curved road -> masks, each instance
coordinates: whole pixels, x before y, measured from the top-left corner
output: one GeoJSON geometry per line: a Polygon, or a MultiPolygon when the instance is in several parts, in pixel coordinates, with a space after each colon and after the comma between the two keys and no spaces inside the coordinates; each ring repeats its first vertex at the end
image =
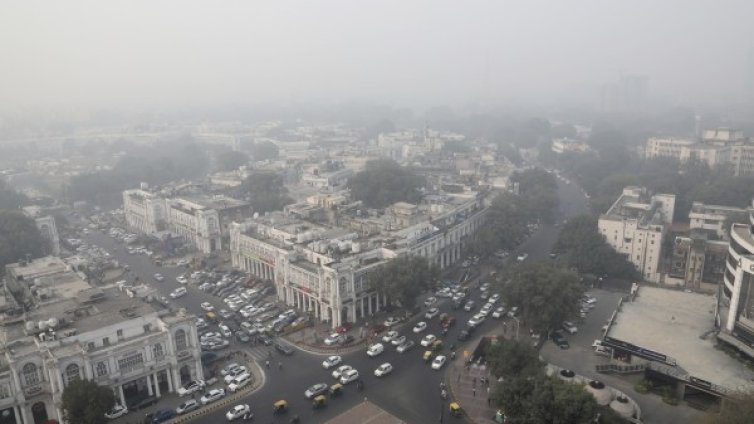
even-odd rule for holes
{"type": "MultiPolygon", "coordinates": [[[[461,366],[462,348],[458,348],[456,364],[449,362],[442,371],[434,371],[421,358],[424,348],[419,345],[420,338],[427,333],[439,335],[440,328],[438,319],[429,320],[429,330],[416,336],[410,329],[420,317],[406,324],[398,330],[416,343],[414,349],[399,355],[392,346],[387,346],[384,353],[375,358],[369,358],[363,350],[343,355],[344,363],[354,366],[359,372],[365,386],[364,392],[358,392],[353,384],[346,386],[343,397],[331,399],[327,408],[314,411],[303,393],[307,387],[320,382],[331,384],[335,382],[329,371],[324,369],[321,364],[326,355],[313,354],[298,350],[288,358],[274,353],[273,362],[283,361],[283,369],[266,370],[266,382],[258,391],[239,402],[250,404],[257,423],[286,423],[294,413],[300,415],[302,423],[321,423],[345,411],[366,398],[409,423],[439,422],[441,410],[447,404],[439,397],[439,383],[447,374],[450,379],[461,366]],[[272,403],[279,399],[289,400],[290,412],[280,416],[272,415],[272,403]],[[390,362],[395,368],[390,375],[380,378],[374,377],[373,370],[383,362],[390,362]]],[[[155,266],[149,258],[141,255],[128,255],[123,246],[104,234],[94,231],[83,238],[105,249],[121,262],[129,265],[133,274],[165,295],[180,285],[174,279],[186,269],[155,266]],[[165,282],[154,282],[152,275],[158,271],[165,276],[165,282]]],[[[544,225],[514,253],[527,252],[533,260],[546,258],[560,230],[558,225],[544,225]]],[[[582,191],[572,183],[568,184],[558,180],[561,205],[557,221],[586,212],[588,203],[582,191]]],[[[208,301],[218,306],[222,301],[188,284],[189,295],[171,301],[202,317],[201,302],[208,301]]],[[[449,353],[449,345],[455,342],[458,334],[468,320],[476,311],[450,310],[450,302],[445,302],[439,306],[441,310],[457,317],[457,323],[445,337],[446,343],[445,354],[449,353]]],[[[224,422],[225,409],[205,415],[194,422],[206,424],[224,422]]],[[[489,317],[474,334],[486,334],[500,322],[489,317]]],[[[471,298],[478,300],[479,291],[473,290],[471,298]]],[[[472,347],[471,342],[466,342],[467,349],[472,347]]],[[[163,405],[172,408],[178,405],[163,405]]]]}

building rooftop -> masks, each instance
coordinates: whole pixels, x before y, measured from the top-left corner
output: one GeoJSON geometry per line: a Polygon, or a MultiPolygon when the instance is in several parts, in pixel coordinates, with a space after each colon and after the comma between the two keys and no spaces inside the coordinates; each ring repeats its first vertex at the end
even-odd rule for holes
{"type": "Polygon", "coordinates": [[[28,263],[20,262],[7,265],[6,268],[12,278],[17,279],[30,280],[42,276],[50,275],[62,272],[66,270],[68,266],[62,259],[54,256],[46,256],[46,257],[34,259],[28,263]]]}
{"type": "Polygon", "coordinates": [[[623,303],[607,336],[633,344],[639,347],[663,354],[675,359],[678,368],[682,369],[691,376],[711,382],[722,387],[738,389],[743,388],[754,389],[754,373],[743,364],[716,348],[713,333],[716,300],[714,296],[644,286],[640,288],[634,301],[623,303]]]}

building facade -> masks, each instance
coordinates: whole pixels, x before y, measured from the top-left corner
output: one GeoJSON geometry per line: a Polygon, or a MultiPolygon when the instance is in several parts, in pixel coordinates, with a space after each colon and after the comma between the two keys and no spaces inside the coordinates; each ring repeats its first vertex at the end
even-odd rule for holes
{"type": "Polygon", "coordinates": [[[167,206],[168,226],[169,230],[193,245],[200,251],[208,254],[220,250],[222,246],[220,220],[218,212],[214,209],[210,209],[198,203],[183,199],[174,199],[169,201],[167,206]]]}
{"type": "Polygon", "coordinates": [[[693,160],[701,161],[710,167],[723,166],[728,166],[736,176],[750,175],[754,174],[754,144],[744,136],[742,131],[723,128],[704,131],[701,140],[683,138],[661,137],[652,137],[647,140],[645,151],[645,157],[650,158],[665,157],[674,158],[682,162],[693,160]]]}
{"type": "MultiPolygon", "coordinates": [[[[234,223],[231,232],[231,256],[233,266],[275,284],[279,299],[289,305],[311,313],[318,320],[330,323],[333,328],[348,322],[354,322],[368,318],[387,304],[388,299],[371,289],[368,284],[368,275],[380,265],[400,255],[413,255],[426,257],[430,264],[445,268],[461,260],[465,244],[483,225],[487,210],[477,197],[445,209],[434,206],[441,212],[433,214],[433,219],[394,231],[385,231],[387,223],[381,222],[369,231],[361,234],[351,228],[325,226],[277,213],[240,223],[234,223]]],[[[403,204],[400,209],[412,209],[403,204]]]]}
{"type": "Polygon", "coordinates": [[[145,234],[154,234],[160,231],[167,229],[167,217],[165,200],[159,196],[151,192],[144,189],[133,189],[123,191],[123,203],[124,215],[129,228],[135,231],[145,234]]]}
{"type": "MultiPolygon", "coordinates": [[[[190,379],[203,379],[200,345],[194,318],[181,312],[173,312],[157,307],[140,299],[128,296],[124,290],[116,288],[102,289],[90,287],[67,292],[65,286],[87,284],[83,281],[71,282],[75,275],[70,270],[39,277],[49,279],[48,292],[43,296],[38,288],[29,294],[36,307],[19,315],[4,314],[1,330],[5,342],[0,351],[0,414],[14,417],[17,424],[41,424],[53,419],[62,422],[62,394],[68,384],[77,379],[89,379],[112,389],[119,404],[128,405],[148,396],[160,397],[166,393],[171,393],[190,379]]],[[[25,272],[22,268],[11,270],[6,278],[16,279],[25,272]]]]}
{"type": "Polygon", "coordinates": [[[606,213],[600,216],[598,223],[598,228],[608,244],[619,253],[626,255],[628,260],[635,266],[645,280],[653,282],[659,282],[661,273],[659,268],[661,253],[662,242],[668,227],[672,222],[675,205],[675,195],[667,194],[655,194],[650,196],[646,189],[638,187],[626,187],[621,195],[606,213]]]}
{"type": "Polygon", "coordinates": [[[690,229],[698,229],[711,232],[717,237],[721,239],[727,239],[727,228],[725,228],[725,224],[728,219],[736,216],[740,216],[748,213],[747,209],[728,206],[714,205],[709,205],[699,202],[693,202],[692,207],[689,213],[689,223],[690,229]]]}
{"type": "Polygon", "coordinates": [[[750,213],[748,224],[733,224],[731,230],[731,239],[728,249],[724,275],[722,282],[719,286],[717,319],[721,331],[718,335],[718,339],[732,346],[750,358],[754,359],[754,307],[754,213],[750,213]]]}

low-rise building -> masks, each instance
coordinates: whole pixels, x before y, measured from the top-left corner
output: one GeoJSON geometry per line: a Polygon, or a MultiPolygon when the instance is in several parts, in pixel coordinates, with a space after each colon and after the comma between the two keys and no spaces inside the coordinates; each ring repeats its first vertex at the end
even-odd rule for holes
{"type": "Polygon", "coordinates": [[[689,213],[689,225],[690,229],[699,229],[712,232],[715,236],[721,239],[728,239],[727,230],[724,225],[728,219],[749,213],[749,209],[717,205],[708,205],[701,202],[693,202],[692,207],[689,213]]]}
{"type": "Polygon", "coordinates": [[[588,145],[585,141],[566,138],[553,139],[552,143],[551,150],[556,153],[561,154],[568,152],[582,153],[590,150],[588,145]]]}
{"type": "MultiPolygon", "coordinates": [[[[445,197],[445,202],[441,204],[439,199],[420,205],[426,215],[425,220],[415,223],[408,218],[397,229],[394,216],[363,212],[354,205],[341,205],[332,220],[340,225],[305,220],[293,215],[276,212],[240,223],[234,223],[231,230],[231,256],[233,266],[244,270],[260,278],[272,281],[276,286],[279,299],[290,305],[312,313],[314,317],[335,327],[345,322],[353,322],[366,318],[386,305],[387,300],[368,286],[368,274],[381,264],[400,255],[414,255],[426,257],[430,264],[444,268],[462,259],[462,250],[471,236],[482,227],[487,210],[483,204],[483,196],[476,194],[468,197],[445,197]]],[[[415,205],[397,203],[391,212],[401,211],[401,216],[411,215],[415,205]]]]}
{"type": "Polygon", "coordinates": [[[47,243],[47,251],[51,254],[57,256],[61,254],[59,235],[54,217],[50,215],[43,213],[42,209],[36,206],[28,206],[23,208],[24,213],[29,217],[35,220],[35,223],[42,237],[47,243]]]}
{"type": "Polygon", "coordinates": [[[645,188],[637,187],[626,187],[618,198],[606,213],[601,215],[598,222],[598,228],[608,244],[619,253],[626,255],[628,260],[637,267],[646,281],[658,282],[660,278],[659,266],[661,253],[662,241],[668,226],[672,223],[675,204],[675,195],[669,194],[658,194],[650,195],[645,188]]]}
{"type": "Polygon", "coordinates": [[[53,419],[62,421],[62,394],[68,384],[77,379],[89,379],[112,389],[119,403],[127,405],[149,396],[159,397],[164,393],[173,392],[190,379],[203,379],[199,342],[194,318],[181,311],[173,312],[130,295],[126,287],[92,287],[58,259],[47,257],[24,264],[9,265],[6,270],[6,302],[27,305],[24,313],[18,308],[5,308],[0,318],[0,338],[3,342],[0,348],[0,414],[14,416],[17,424],[43,423],[53,419]]]}
{"type": "Polygon", "coordinates": [[[128,227],[133,230],[145,234],[154,234],[160,231],[167,229],[167,212],[164,198],[148,190],[148,186],[143,183],[141,189],[132,189],[123,191],[123,206],[124,214],[128,227]]]}
{"type": "Polygon", "coordinates": [[[742,131],[725,128],[718,128],[710,130],[705,130],[700,140],[688,138],[662,137],[652,137],[647,140],[645,151],[645,157],[650,158],[665,157],[674,158],[682,162],[686,162],[693,159],[703,162],[710,167],[722,166],[729,166],[735,176],[750,175],[754,174],[754,144],[749,139],[745,138],[742,131]]]}

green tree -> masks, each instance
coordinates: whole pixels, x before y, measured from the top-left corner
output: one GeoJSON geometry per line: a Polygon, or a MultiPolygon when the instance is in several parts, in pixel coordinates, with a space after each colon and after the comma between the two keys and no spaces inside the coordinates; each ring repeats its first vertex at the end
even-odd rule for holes
{"type": "Polygon", "coordinates": [[[0,270],[4,270],[5,265],[17,262],[28,255],[32,258],[40,257],[44,252],[45,243],[33,220],[22,213],[18,211],[4,210],[0,210],[0,270]]]}
{"type": "Polygon", "coordinates": [[[85,424],[103,424],[108,421],[103,415],[115,405],[115,397],[113,392],[110,388],[97,385],[93,380],[78,380],[70,381],[65,388],[62,395],[62,408],[67,422],[85,424]]]}
{"type": "Polygon", "coordinates": [[[240,195],[249,201],[254,211],[261,213],[277,210],[282,210],[284,206],[293,203],[293,199],[288,196],[281,176],[272,172],[255,172],[248,176],[241,185],[238,190],[240,195]]]}
{"type": "Polygon", "coordinates": [[[252,145],[250,150],[251,154],[256,161],[262,161],[276,159],[279,155],[279,149],[277,145],[271,142],[267,141],[257,141],[252,145]]]}
{"type": "Polygon", "coordinates": [[[381,295],[386,297],[408,311],[413,310],[416,306],[416,298],[430,287],[439,276],[439,270],[435,267],[430,265],[426,258],[419,256],[399,256],[379,266],[368,274],[368,284],[381,295]]]}
{"type": "Polygon", "coordinates": [[[551,221],[559,204],[558,191],[557,183],[553,175],[540,168],[535,168],[515,173],[511,177],[511,181],[519,183],[519,195],[528,215],[535,219],[547,222],[551,221]]]}
{"type": "Polygon", "coordinates": [[[0,209],[17,209],[28,204],[28,198],[24,195],[18,192],[7,186],[7,185],[4,181],[0,180],[0,209]]]}
{"type": "Polygon", "coordinates": [[[529,262],[511,267],[504,277],[501,289],[502,296],[507,305],[515,305],[519,306],[522,318],[528,326],[538,332],[542,333],[561,326],[562,322],[577,315],[579,307],[579,300],[583,295],[585,289],[576,273],[559,267],[551,261],[544,262],[529,262]]]}
{"type": "Polygon", "coordinates": [[[215,161],[215,168],[220,171],[229,171],[238,169],[240,167],[249,163],[249,156],[244,152],[229,150],[224,150],[216,154],[215,161]]]}
{"type": "Polygon", "coordinates": [[[380,159],[367,162],[365,169],[351,177],[348,183],[353,198],[361,201],[369,208],[383,208],[397,202],[402,201],[414,203],[421,199],[421,188],[425,182],[423,177],[417,175],[393,161],[388,159],[380,159]]]}
{"type": "Polygon", "coordinates": [[[544,365],[539,359],[537,350],[529,344],[507,339],[500,337],[496,343],[489,345],[485,353],[485,357],[492,373],[496,377],[502,377],[506,380],[518,376],[532,376],[541,373],[544,365]]]}
{"type": "Polygon", "coordinates": [[[628,279],[639,278],[638,272],[632,263],[623,255],[617,252],[610,247],[598,231],[596,218],[588,215],[582,215],[570,219],[562,228],[553,250],[559,254],[562,261],[569,267],[573,267],[581,273],[599,275],[608,274],[613,277],[628,279]]]}
{"type": "Polygon", "coordinates": [[[511,249],[518,245],[523,239],[526,234],[530,217],[520,198],[514,194],[505,192],[494,198],[487,212],[486,231],[477,232],[468,245],[470,253],[486,257],[501,249],[511,249]]]}

